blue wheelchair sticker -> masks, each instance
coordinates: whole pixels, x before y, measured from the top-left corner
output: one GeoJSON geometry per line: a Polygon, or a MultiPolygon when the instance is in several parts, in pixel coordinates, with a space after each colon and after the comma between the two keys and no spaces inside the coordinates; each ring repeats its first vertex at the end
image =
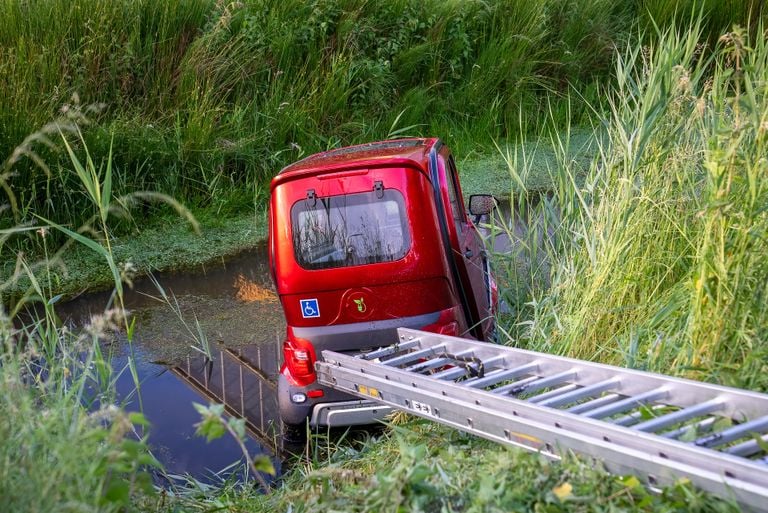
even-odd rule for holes
{"type": "Polygon", "coordinates": [[[316,318],[320,317],[319,307],[317,299],[301,299],[300,304],[303,318],[316,318]]]}

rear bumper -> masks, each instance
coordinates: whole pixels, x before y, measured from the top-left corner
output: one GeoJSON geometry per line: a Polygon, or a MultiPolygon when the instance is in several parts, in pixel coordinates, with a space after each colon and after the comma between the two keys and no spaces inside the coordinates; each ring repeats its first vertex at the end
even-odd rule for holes
{"type": "Polygon", "coordinates": [[[329,427],[350,426],[372,424],[384,419],[394,409],[375,401],[360,399],[346,393],[340,392],[314,383],[308,387],[295,387],[281,374],[278,379],[278,400],[280,417],[284,423],[291,425],[304,425],[308,418],[311,427],[329,427]],[[294,403],[291,398],[295,394],[305,394],[310,390],[323,390],[323,397],[314,399],[307,397],[304,403],[294,403]]]}
{"type": "MultiPolygon", "coordinates": [[[[346,393],[322,386],[315,382],[301,387],[286,375],[288,370],[284,367],[278,378],[278,397],[279,413],[283,422],[290,425],[304,425],[308,418],[312,426],[342,426],[371,424],[386,416],[392,409],[370,400],[362,400],[346,393]],[[320,397],[312,396],[312,393],[323,391],[320,397]],[[293,398],[297,396],[305,398],[297,403],[293,398]]],[[[397,340],[397,327],[404,327],[436,331],[446,323],[456,324],[456,318],[460,311],[457,306],[448,309],[411,317],[371,321],[342,325],[321,326],[309,328],[292,328],[293,334],[298,337],[310,340],[318,356],[325,348],[337,351],[357,351],[390,345],[397,340]]]]}
{"type": "Polygon", "coordinates": [[[374,401],[364,400],[352,400],[352,401],[318,404],[314,406],[310,420],[310,426],[314,427],[319,426],[337,427],[342,426],[351,426],[371,424],[377,421],[382,420],[393,411],[393,408],[374,401]]]}

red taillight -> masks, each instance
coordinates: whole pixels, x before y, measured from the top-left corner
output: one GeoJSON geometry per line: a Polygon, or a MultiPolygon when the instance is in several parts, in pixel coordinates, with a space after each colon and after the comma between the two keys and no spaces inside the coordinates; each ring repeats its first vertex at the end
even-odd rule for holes
{"type": "Polygon", "coordinates": [[[442,310],[439,317],[435,323],[419,328],[423,330],[450,336],[460,336],[460,326],[458,320],[459,307],[454,307],[448,309],[442,310]]]}
{"type": "Polygon", "coordinates": [[[292,336],[289,328],[288,337],[283,344],[284,362],[283,373],[290,382],[297,386],[306,386],[316,381],[316,374],[314,369],[314,365],[316,358],[314,348],[310,341],[292,336]]]}
{"type": "Polygon", "coordinates": [[[459,332],[458,323],[454,321],[449,323],[441,325],[436,332],[443,335],[454,336],[458,336],[459,332]]]}

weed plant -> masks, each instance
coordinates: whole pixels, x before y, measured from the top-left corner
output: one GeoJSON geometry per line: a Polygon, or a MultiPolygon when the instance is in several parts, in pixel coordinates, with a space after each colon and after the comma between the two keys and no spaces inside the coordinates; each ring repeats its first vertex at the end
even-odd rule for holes
{"type": "MultiPolygon", "coordinates": [[[[22,2],[1,0],[0,11],[0,154],[9,154],[26,136],[54,116],[62,104],[75,111],[79,104],[100,106],[82,137],[96,163],[104,161],[112,150],[114,196],[119,197],[141,190],[157,191],[225,217],[264,203],[266,182],[281,166],[315,150],[395,135],[438,135],[450,141],[458,154],[468,154],[492,139],[519,138],[521,131],[536,132],[549,108],[562,127],[568,108],[564,95],[574,88],[589,99],[596,99],[600,86],[610,82],[614,49],[623,48],[639,23],[649,24],[650,15],[663,27],[690,16],[700,6],[723,24],[761,16],[758,0],[730,1],[728,10],[709,0],[692,0],[677,12],[666,2],[514,0],[455,2],[400,0],[385,3],[348,0],[216,2],[212,0],[175,0],[159,3],[147,0],[22,2]]],[[[76,192],[79,179],[66,153],[39,147],[42,159],[50,164],[49,174],[24,159],[3,170],[1,182],[18,197],[14,216],[0,218],[4,229],[38,215],[62,225],[81,226],[92,213],[88,199],[76,192]]],[[[166,204],[144,206],[144,215],[160,220],[176,215],[166,204]]],[[[585,120],[588,112],[580,101],[571,105],[571,121],[585,120]]],[[[113,230],[124,232],[140,228],[134,223],[112,221],[113,230]]],[[[39,249],[32,237],[24,249],[39,249]]],[[[80,143],[72,149],[84,160],[80,143]]]]}
{"type": "MultiPolygon", "coordinates": [[[[203,2],[0,2],[4,25],[0,28],[1,144],[23,140],[29,123],[39,122],[75,90],[108,107],[88,115],[95,122],[87,131],[63,130],[66,143],[59,162],[49,132],[27,156],[51,163],[48,172],[9,158],[0,177],[8,202],[1,240],[40,229],[40,222],[102,255],[113,273],[118,307],[121,282],[108,221],[133,198],[156,199],[136,191],[160,190],[211,203],[249,183],[249,201],[261,194],[255,185],[283,162],[313,150],[390,134],[436,131],[467,146],[478,137],[505,136],[513,126],[540,127],[532,118],[548,112],[557,159],[551,168],[552,193],[528,190],[536,148],[506,156],[512,177],[518,184],[512,211],[524,222],[506,226],[519,243],[512,257],[497,257],[511,311],[504,329],[514,344],[637,367],[681,373],[760,390],[767,390],[768,172],[768,50],[762,26],[728,32],[709,49],[701,45],[707,28],[701,23],[686,31],[660,29],[648,45],[616,45],[614,31],[639,6],[665,7],[662,2],[641,2],[613,12],[606,2],[411,3],[305,2],[216,4],[203,2]],[[568,115],[568,101],[543,101],[540,91],[567,91],[568,68],[597,77],[616,46],[615,87],[593,88],[606,100],[593,111],[601,117],[591,141],[596,155],[588,166],[573,158],[571,133],[559,130],[568,115]],[[585,40],[584,20],[596,23],[588,33],[606,36],[585,40]]],[[[30,294],[17,304],[3,303],[0,325],[0,495],[10,511],[125,510],[146,499],[145,509],[163,509],[153,499],[143,467],[155,465],[142,440],[129,436],[144,420],[111,407],[113,372],[100,340],[105,330],[125,325],[120,309],[97,320],[87,336],[76,336],[57,326],[50,282],[38,281],[32,265],[20,254],[14,278],[27,274],[30,294]],[[43,305],[40,320],[18,321],[25,300],[43,305]],[[103,407],[89,414],[84,400],[93,393],[103,407]]],[[[575,459],[556,467],[534,456],[490,447],[450,430],[418,424],[358,448],[359,454],[342,464],[330,450],[323,468],[313,462],[290,477],[285,489],[267,497],[226,489],[185,504],[188,508],[313,511],[486,510],[725,510],[682,484],[655,498],[631,479],[611,478],[575,459]]],[[[570,112],[578,120],[586,106],[570,112]]]]}
{"type": "MultiPolygon", "coordinates": [[[[752,42],[741,28],[722,35],[712,53],[701,51],[701,25],[685,32],[665,31],[652,46],[629,48],[617,56],[617,87],[606,95],[606,116],[594,133],[596,154],[586,174],[568,158],[569,132],[556,134],[555,147],[562,147],[560,164],[551,171],[556,190],[534,206],[526,193],[517,196],[515,210],[534,220],[522,234],[518,233],[517,255],[501,261],[511,286],[507,296],[514,313],[509,333],[514,342],[542,350],[665,372],[675,371],[747,388],[767,389],[768,266],[765,259],[768,249],[768,170],[765,157],[768,153],[768,49],[762,36],[752,42]]],[[[523,172],[532,156],[520,155],[508,161],[514,177],[523,172]]]]}
{"type": "Polygon", "coordinates": [[[77,335],[57,327],[51,322],[53,301],[45,302],[45,317],[14,327],[4,320],[0,337],[3,343],[0,358],[0,495],[5,511],[47,512],[52,511],[116,511],[131,505],[131,494],[140,493],[150,495],[154,493],[147,469],[158,465],[147,449],[144,438],[133,434],[147,424],[141,414],[129,414],[114,406],[112,367],[107,356],[102,352],[100,338],[121,321],[119,312],[110,312],[94,319],[87,334],[77,335]]]}
{"type": "MultiPolygon", "coordinates": [[[[101,168],[95,165],[84,145],[85,162],[74,154],[69,138],[83,142],[77,123],[68,118],[50,124],[26,140],[44,141],[49,147],[56,147],[51,137],[58,137],[79,180],[79,192],[86,197],[95,214],[80,229],[74,230],[37,216],[42,225],[20,225],[0,232],[0,245],[6,244],[10,238],[33,230],[44,248],[52,230],[60,230],[72,243],[79,243],[100,256],[111,270],[114,292],[103,314],[94,316],[83,331],[74,332],[61,325],[55,310],[61,294],[54,295],[51,274],[63,248],[36,264],[30,264],[25,254],[17,253],[17,271],[0,285],[0,469],[0,496],[4,510],[37,512],[60,511],[123,511],[132,507],[137,497],[147,501],[154,501],[155,491],[149,471],[160,466],[148,449],[145,431],[149,424],[141,413],[127,413],[116,404],[115,384],[119,373],[130,373],[138,389],[139,385],[134,359],[130,356],[124,369],[113,369],[109,339],[116,330],[126,333],[130,345],[134,325],[128,322],[123,302],[123,281],[131,278],[116,263],[112,249],[109,217],[117,212],[125,214],[132,198],[141,197],[166,201],[187,212],[173,200],[157,193],[137,193],[121,198],[112,197],[112,164],[109,158],[101,168]],[[6,295],[23,277],[28,285],[23,296],[10,298],[6,295]]],[[[28,145],[22,145],[11,156],[24,154],[44,167],[44,160],[28,145]]],[[[14,191],[8,191],[8,198],[15,202],[14,191]]]]}
{"type": "MultiPolygon", "coordinates": [[[[125,328],[124,309],[110,309],[92,319],[83,333],[73,333],[59,324],[54,308],[61,296],[55,296],[37,280],[28,263],[21,257],[20,266],[31,284],[29,293],[8,312],[6,304],[0,307],[0,472],[0,495],[5,510],[37,512],[60,511],[117,511],[131,506],[134,494],[151,497],[154,493],[148,469],[159,466],[146,446],[146,439],[140,433],[148,424],[140,413],[129,414],[115,406],[114,384],[118,372],[132,372],[132,365],[124,369],[113,369],[110,357],[103,344],[112,331],[125,328]]],[[[38,230],[38,236],[46,238],[46,230],[38,230]]]]}

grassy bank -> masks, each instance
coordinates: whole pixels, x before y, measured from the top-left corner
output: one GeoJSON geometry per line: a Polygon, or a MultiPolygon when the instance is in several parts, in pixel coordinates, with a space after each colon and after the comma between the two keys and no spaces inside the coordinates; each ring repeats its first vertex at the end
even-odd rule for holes
{"type": "Polygon", "coordinates": [[[738,506],[701,494],[684,481],[665,489],[661,495],[650,494],[633,476],[612,476],[587,461],[570,456],[557,463],[535,454],[507,448],[423,421],[416,421],[394,428],[387,434],[363,444],[339,447],[317,440],[320,449],[314,463],[293,471],[284,487],[269,496],[223,493],[220,499],[226,504],[254,511],[294,511],[303,513],[331,511],[363,512],[372,511],[464,511],[468,512],[509,511],[582,512],[633,511],[675,512],[739,511],[738,506]]]}
{"type": "MultiPolygon", "coordinates": [[[[76,227],[89,220],[92,208],[76,190],[77,178],[68,165],[66,154],[49,149],[42,138],[22,145],[23,151],[14,155],[14,148],[58,114],[76,120],[84,130],[84,140],[97,163],[105,160],[113,140],[114,188],[116,197],[142,190],[158,191],[198,208],[214,208],[221,216],[236,215],[264,200],[264,183],[284,164],[317,150],[399,134],[437,134],[450,141],[458,154],[469,154],[479,146],[492,150],[492,142],[537,132],[551,112],[558,123],[586,121],[589,112],[584,103],[565,100],[571,90],[593,101],[611,81],[612,55],[654,19],[663,26],[684,22],[701,7],[710,31],[701,41],[712,40],[734,21],[744,24],[759,17],[758,0],[681,2],[675,11],[668,2],[647,0],[619,3],[603,0],[576,1],[420,2],[405,0],[383,3],[354,0],[216,2],[212,0],[136,1],[20,2],[0,1],[0,90],[0,155],[12,155],[0,177],[11,192],[2,220],[4,228],[31,219],[34,214],[76,227]],[[35,153],[48,165],[43,170],[28,159],[35,153]]],[[[112,225],[118,233],[131,230],[130,222],[112,225]]],[[[22,248],[32,250],[38,241],[31,237],[22,248]]],[[[47,139],[56,139],[55,127],[48,127],[47,139]]]]}
{"type": "Polygon", "coordinates": [[[581,186],[575,170],[564,153],[558,185],[548,199],[532,208],[529,236],[518,246],[519,258],[507,260],[508,275],[516,285],[505,289],[519,295],[509,300],[518,307],[518,316],[508,327],[515,343],[547,351],[667,372],[673,371],[748,388],[768,389],[766,358],[768,350],[768,311],[764,299],[768,282],[766,259],[768,184],[765,161],[768,126],[768,50],[762,37],[751,45],[743,30],[723,35],[714,54],[707,56],[698,51],[699,37],[694,29],[684,34],[669,33],[653,48],[628,50],[618,56],[618,87],[608,98],[607,136],[596,136],[597,153],[581,186]],[[536,265],[519,267],[520,258],[536,265]]]}
{"type": "MultiPolygon", "coordinates": [[[[504,171],[516,207],[513,211],[527,227],[511,255],[496,255],[496,267],[510,311],[500,322],[509,344],[768,391],[768,323],[766,246],[768,239],[768,47],[763,36],[752,39],[739,29],[711,39],[704,26],[663,32],[645,46],[633,40],[613,54],[615,85],[602,91],[603,104],[595,108],[595,132],[587,136],[591,157],[580,156],[581,136],[559,125],[564,115],[553,107],[535,134],[551,138],[549,143],[513,146],[498,160],[470,167],[470,179],[483,170],[504,171]],[[713,39],[709,52],[701,43],[713,39]]],[[[280,489],[266,495],[249,488],[187,490],[177,495],[155,494],[147,486],[141,466],[154,464],[143,442],[129,436],[143,419],[106,406],[88,414],[95,398],[105,406],[113,400],[114,375],[102,345],[108,330],[132,331],[116,311],[95,320],[86,335],[74,335],[55,325],[55,291],[41,284],[22,266],[34,290],[30,298],[46,305],[42,319],[21,324],[2,310],[0,368],[0,494],[15,510],[178,511],[240,510],[255,511],[483,511],[506,510],[563,511],[736,511],[736,506],[702,495],[683,482],[653,497],[632,478],[610,477],[575,458],[556,466],[533,455],[499,448],[449,430],[416,422],[368,443],[331,445],[316,439],[311,462],[293,471],[280,489]]],[[[35,187],[14,186],[20,207],[44,215],[33,196],[64,187],[61,216],[85,213],[90,227],[77,233],[62,225],[50,227],[96,252],[113,277],[120,277],[121,242],[109,225],[122,197],[135,192],[131,164],[116,148],[114,161],[77,157],[87,145],[97,156],[101,114],[89,114],[92,129],[62,165],[70,182],[53,173],[4,178],[34,181],[35,187]]],[[[255,174],[225,179],[199,197],[211,202],[239,190],[250,209],[261,193],[255,174]]],[[[337,49],[326,32],[310,33],[304,41],[291,31],[285,48],[293,48],[293,41],[323,42],[332,57],[337,49]]],[[[148,255],[171,238],[143,227],[148,255]]],[[[210,123],[226,118],[207,115],[238,105],[224,102],[199,119],[210,123]]],[[[443,57],[451,52],[439,45],[436,69],[448,73],[443,57]]],[[[197,50],[216,57],[215,39],[197,50]]],[[[348,119],[328,117],[343,135],[348,119]]],[[[213,207],[224,216],[233,204],[226,201],[213,207]]],[[[142,189],[164,183],[155,177],[140,183],[142,189]]],[[[168,172],[162,179],[172,182],[186,174],[168,172]]],[[[178,206],[163,199],[162,215],[178,206]]],[[[118,220],[128,232],[135,219],[118,220]]],[[[205,182],[191,175],[192,190],[205,182]]],[[[52,13],[52,19],[66,19],[66,13],[52,13]]],[[[166,56],[158,45],[151,55],[166,56]]],[[[197,161],[193,170],[210,170],[197,161]]],[[[137,120],[148,114],[137,107],[137,120]]],[[[110,91],[107,83],[93,91],[110,91]]]]}
{"type": "MultiPolygon", "coordinates": [[[[129,279],[155,272],[192,270],[210,264],[217,264],[236,254],[255,247],[266,239],[266,222],[263,214],[250,214],[224,219],[216,219],[207,212],[199,212],[199,231],[195,231],[184,221],[148,228],[137,233],[114,237],[112,242],[115,261],[129,279]]],[[[114,278],[108,263],[100,254],[85,246],[72,242],[66,244],[47,260],[31,265],[30,270],[45,289],[69,297],[82,293],[113,288],[114,278]]],[[[0,274],[0,279],[8,285],[1,292],[5,298],[19,298],[31,289],[32,282],[18,260],[5,262],[0,274]]],[[[41,232],[36,232],[36,237],[41,238],[41,232]]]]}

